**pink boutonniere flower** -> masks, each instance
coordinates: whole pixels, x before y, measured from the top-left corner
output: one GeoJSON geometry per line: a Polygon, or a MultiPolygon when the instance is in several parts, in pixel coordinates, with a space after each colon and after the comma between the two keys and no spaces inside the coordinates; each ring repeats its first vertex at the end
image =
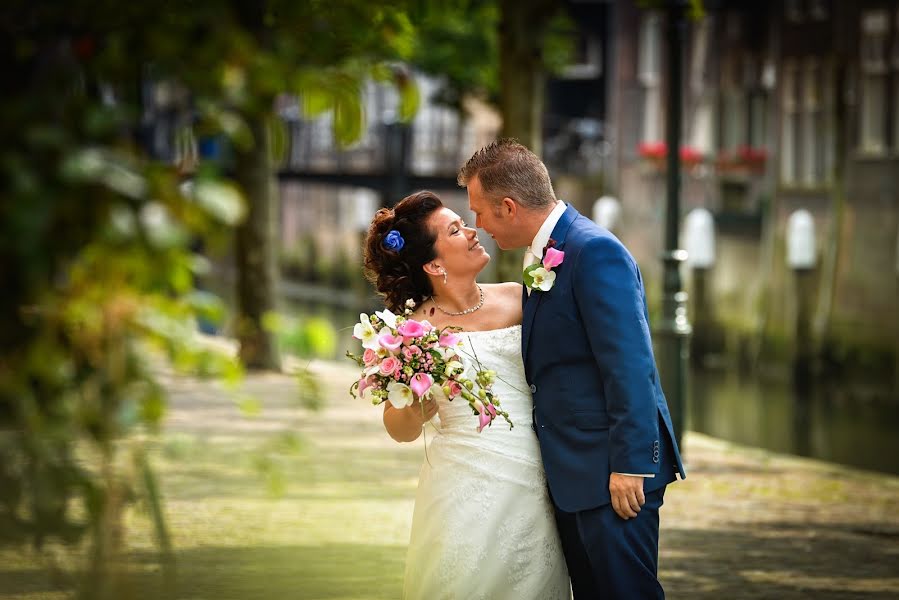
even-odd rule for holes
{"type": "Polygon", "coordinates": [[[564,252],[556,249],[552,247],[554,241],[550,240],[551,244],[545,249],[544,255],[542,263],[537,263],[528,267],[524,270],[524,282],[525,286],[533,290],[548,291],[555,285],[556,273],[551,270],[562,263],[564,259],[564,252]]]}

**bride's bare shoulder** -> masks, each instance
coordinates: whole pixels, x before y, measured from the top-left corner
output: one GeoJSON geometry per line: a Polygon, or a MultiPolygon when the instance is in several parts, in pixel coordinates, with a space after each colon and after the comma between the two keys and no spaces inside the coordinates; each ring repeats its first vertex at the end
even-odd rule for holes
{"type": "Polygon", "coordinates": [[[490,284],[485,285],[484,287],[489,287],[493,292],[506,298],[509,298],[518,301],[520,301],[522,290],[522,284],[515,282],[500,282],[502,283],[490,284]]]}

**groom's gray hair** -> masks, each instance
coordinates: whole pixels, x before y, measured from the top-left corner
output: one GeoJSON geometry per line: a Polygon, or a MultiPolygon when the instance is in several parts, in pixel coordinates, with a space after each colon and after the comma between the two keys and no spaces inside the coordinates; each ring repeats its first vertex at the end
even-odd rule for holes
{"type": "Polygon", "coordinates": [[[497,140],[475,152],[459,172],[457,181],[460,186],[467,187],[472,178],[477,177],[485,194],[494,204],[498,204],[503,197],[510,197],[523,207],[533,210],[545,208],[556,203],[556,197],[547,168],[537,155],[514,139],[506,138],[497,140]]]}

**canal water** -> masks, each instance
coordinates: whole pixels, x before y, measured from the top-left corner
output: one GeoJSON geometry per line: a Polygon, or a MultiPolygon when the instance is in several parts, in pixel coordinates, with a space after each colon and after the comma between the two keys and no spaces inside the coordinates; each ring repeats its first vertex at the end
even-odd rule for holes
{"type": "Polygon", "coordinates": [[[796,394],[788,381],[769,378],[764,380],[735,372],[693,370],[690,379],[685,428],[742,444],[838,463],[869,470],[899,475],[899,399],[892,397],[886,391],[856,390],[834,383],[817,382],[807,394],[796,394]]]}

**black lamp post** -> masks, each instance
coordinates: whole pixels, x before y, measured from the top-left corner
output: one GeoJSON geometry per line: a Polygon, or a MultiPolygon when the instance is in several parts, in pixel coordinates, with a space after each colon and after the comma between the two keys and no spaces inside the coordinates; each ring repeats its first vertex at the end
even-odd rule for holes
{"type": "Polygon", "coordinates": [[[667,193],[665,229],[665,244],[662,258],[664,266],[663,297],[663,313],[661,322],[657,328],[658,338],[659,367],[662,385],[669,406],[679,448],[685,423],[687,362],[691,327],[687,317],[686,303],[687,295],[682,288],[680,265],[686,258],[686,252],[679,247],[680,197],[681,169],[679,152],[682,126],[682,88],[683,52],[686,24],[685,16],[686,0],[668,0],[667,5],[666,38],[668,77],[666,146],[667,144],[667,193]]]}

